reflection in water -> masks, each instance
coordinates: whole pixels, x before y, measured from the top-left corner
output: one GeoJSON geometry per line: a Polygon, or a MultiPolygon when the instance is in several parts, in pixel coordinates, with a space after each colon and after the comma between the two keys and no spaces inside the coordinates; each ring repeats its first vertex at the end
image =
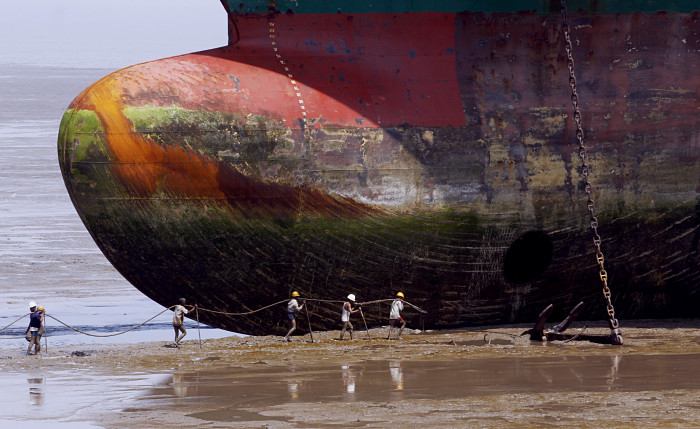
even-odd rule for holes
{"type": "Polygon", "coordinates": [[[339,401],[364,402],[412,399],[428,399],[432,400],[499,395],[537,394],[577,392],[646,392],[656,390],[696,390],[700,382],[700,372],[696,370],[700,354],[676,355],[624,355],[625,365],[621,364],[622,356],[613,354],[587,356],[511,357],[435,360],[370,360],[345,364],[323,364],[244,368],[225,368],[188,373],[184,372],[174,375],[171,384],[158,386],[148,397],[157,402],[153,407],[165,409],[176,407],[179,402],[171,399],[187,396],[189,404],[199,403],[206,407],[230,410],[235,397],[235,406],[254,409],[294,402],[320,402],[339,401]]]}
{"type": "Polygon", "coordinates": [[[613,355],[609,357],[611,360],[611,365],[610,370],[607,377],[608,381],[608,388],[610,389],[618,378],[619,365],[621,361],[622,357],[621,355],[613,355]]]}
{"type": "Polygon", "coordinates": [[[355,370],[351,369],[349,365],[341,365],[343,381],[347,393],[355,393],[355,385],[356,377],[355,370]]]}
{"type": "Polygon", "coordinates": [[[300,386],[300,382],[296,381],[289,380],[287,386],[288,391],[291,398],[296,400],[299,396],[300,386]]]}
{"type": "Polygon", "coordinates": [[[389,361],[389,368],[393,383],[396,390],[403,390],[404,385],[403,378],[403,370],[401,361],[389,361]]]}
{"type": "Polygon", "coordinates": [[[42,405],[44,402],[44,378],[31,378],[27,380],[29,384],[29,401],[30,405],[42,405]]]}
{"type": "Polygon", "coordinates": [[[171,386],[172,385],[174,395],[179,398],[183,398],[188,396],[188,385],[185,379],[185,374],[181,373],[174,373],[172,376],[171,386]]]}

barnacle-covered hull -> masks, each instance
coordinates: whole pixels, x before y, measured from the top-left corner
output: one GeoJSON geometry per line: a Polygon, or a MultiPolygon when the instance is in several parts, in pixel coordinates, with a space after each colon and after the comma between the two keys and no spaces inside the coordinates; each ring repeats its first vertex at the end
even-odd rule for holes
{"type": "MultiPolygon", "coordinates": [[[[293,288],[308,297],[337,300],[352,292],[362,301],[389,298],[401,289],[409,301],[427,310],[425,326],[438,327],[530,321],[550,302],[563,313],[582,299],[589,304],[588,318],[605,315],[572,121],[568,69],[558,13],[534,12],[445,10],[368,10],[312,11],[277,2],[258,11],[258,1],[238,10],[223,2],[229,13],[230,44],[221,48],[136,65],[111,74],[84,90],[67,109],[59,135],[59,158],[67,189],[88,230],[109,260],[139,290],[167,307],[183,296],[207,310],[246,312],[286,298],[293,288]]],[[[696,11],[598,13],[590,9],[570,14],[579,93],[603,252],[618,318],[697,315],[700,278],[700,177],[699,156],[700,21],[696,11]]],[[[200,321],[241,333],[270,333],[284,324],[282,305],[244,317],[200,311],[200,321]]],[[[315,328],[338,326],[339,310],[335,305],[314,304],[312,322],[315,328]]],[[[369,306],[363,311],[370,324],[384,322],[387,308],[369,306]]]]}

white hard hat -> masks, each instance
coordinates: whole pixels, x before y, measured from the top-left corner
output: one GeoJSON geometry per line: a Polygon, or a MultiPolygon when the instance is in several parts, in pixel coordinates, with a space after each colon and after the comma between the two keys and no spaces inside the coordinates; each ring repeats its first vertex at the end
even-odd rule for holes
{"type": "Polygon", "coordinates": [[[355,300],[355,295],[353,294],[349,294],[347,297],[349,300],[354,302],[355,300]]]}
{"type": "Polygon", "coordinates": [[[29,308],[33,308],[37,306],[36,302],[32,301],[30,301],[29,304],[29,308]]]}

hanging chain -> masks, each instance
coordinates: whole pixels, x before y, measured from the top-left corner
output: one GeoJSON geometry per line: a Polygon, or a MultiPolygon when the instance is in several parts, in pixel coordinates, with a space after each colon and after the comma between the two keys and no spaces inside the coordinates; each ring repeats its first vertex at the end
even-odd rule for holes
{"type": "Polygon", "coordinates": [[[573,118],[576,124],[576,137],[578,141],[579,149],[579,154],[582,164],[582,175],[585,183],[584,188],[588,200],[587,207],[590,214],[590,226],[593,233],[593,240],[596,250],[596,258],[600,271],[599,275],[603,285],[603,294],[606,301],[607,310],[611,332],[611,339],[613,344],[617,345],[621,345],[623,341],[619,326],[611,300],[611,293],[607,283],[608,278],[604,266],[604,258],[601,248],[601,240],[598,230],[598,221],[595,215],[595,206],[592,196],[592,186],[589,180],[589,176],[590,168],[587,162],[586,148],[583,141],[584,137],[579,104],[574,67],[573,51],[567,14],[567,9],[566,0],[560,0],[561,7],[562,25],[565,40],[565,44],[569,74],[569,84],[571,88],[571,99],[573,107],[573,118]]]}

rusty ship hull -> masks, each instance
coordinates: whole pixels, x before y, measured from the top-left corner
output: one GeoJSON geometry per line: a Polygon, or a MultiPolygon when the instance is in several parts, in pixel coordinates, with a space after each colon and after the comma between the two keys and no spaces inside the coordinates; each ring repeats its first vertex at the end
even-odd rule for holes
{"type": "MultiPolygon", "coordinates": [[[[78,213],[100,249],[124,277],[154,301],[169,307],[181,296],[205,309],[229,313],[248,312],[288,297],[292,289],[307,297],[338,301],[351,292],[362,302],[390,297],[403,290],[407,300],[427,310],[425,327],[447,327],[531,321],[550,302],[563,314],[581,300],[588,304],[587,318],[606,317],[573,124],[567,63],[557,5],[519,10],[473,10],[464,2],[445,2],[439,10],[421,2],[385,2],[381,11],[359,2],[222,2],[229,19],[229,44],[219,48],[135,65],[108,75],[79,94],[64,114],[58,138],[59,160],[66,186],[78,213]]],[[[618,318],[697,316],[700,292],[700,119],[700,17],[690,4],[670,10],[599,11],[585,1],[569,13],[583,121],[605,263],[618,318]]],[[[200,311],[201,322],[249,335],[282,332],[283,305],[244,317],[200,311]]],[[[312,306],[313,328],[338,327],[341,305],[317,303],[312,306]]],[[[386,323],[388,308],[370,305],[363,310],[369,325],[386,323]]],[[[418,314],[407,310],[405,316],[416,326],[418,314]]]]}

